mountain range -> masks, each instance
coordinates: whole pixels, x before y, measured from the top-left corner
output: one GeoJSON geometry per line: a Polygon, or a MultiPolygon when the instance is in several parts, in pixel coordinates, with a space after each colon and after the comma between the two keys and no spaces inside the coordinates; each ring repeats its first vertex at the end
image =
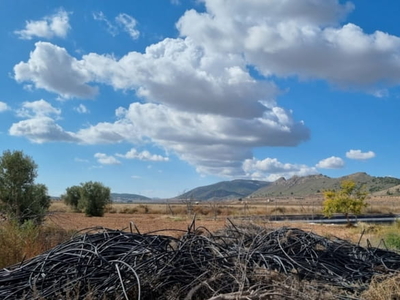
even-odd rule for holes
{"type": "Polygon", "coordinates": [[[184,199],[207,200],[236,199],[248,196],[254,192],[263,188],[271,184],[272,183],[264,181],[248,180],[239,180],[224,181],[210,185],[198,187],[176,197],[176,199],[184,199]]]}
{"type": "MultiPolygon", "coordinates": [[[[363,172],[360,172],[337,178],[332,178],[321,174],[305,176],[294,176],[288,179],[282,177],[273,182],[237,179],[230,181],[224,181],[209,185],[195,188],[173,198],[176,200],[192,200],[199,201],[228,200],[244,198],[296,197],[303,197],[321,194],[324,190],[339,189],[341,180],[353,180],[358,184],[363,185],[370,194],[375,196],[390,195],[400,196],[400,179],[393,177],[375,177],[363,172]]],[[[130,203],[151,202],[156,200],[141,195],[124,193],[111,193],[113,202],[125,202],[130,203]]]]}
{"type": "Polygon", "coordinates": [[[130,203],[147,201],[151,201],[152,199],[149,198],[141,195],[136,194],[122,193],[111,193],[111,198],[113,202],[123,202],[130,203]]]}
{"type": "Polygon", "coordinates": [[[200,201],[209,200],[223,200],[245,198],[282,197],[286,196],[303,197],[311,195],[321,194],[325,190],[340,188],[340,182],[344,180],[352,180],[361,185],[364,185],[367,191],[373,195],[400,195],[400,179],[392,177],[379,177],[371,176],[364,172],[360,172],[337,178],[332,178],[324,175],[294,176],[289,179],[281,178],[273,182],[248,180],[241,180],[225,181],[214,184],[196,188],[176,197],[176,199],[192,199],[200,201]]]}

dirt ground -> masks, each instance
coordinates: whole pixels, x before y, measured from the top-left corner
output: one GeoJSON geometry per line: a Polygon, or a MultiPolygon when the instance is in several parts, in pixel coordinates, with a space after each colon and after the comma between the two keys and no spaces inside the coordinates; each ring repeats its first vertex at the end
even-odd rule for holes
{"type": "MultiPolygon", "coordinates": [[[[158,231],[156,234],[170,235],[178,237],[186,231],[193,221],[193,217],[181,216],[172,216],[160,214],[132,214],[106,213],[104,217],[87,217],[81,213],[57,212],[51,214],[45,222],[49,225],[59,227],[69,230],[80,230],[93,227],[102,227],[111,229],[124,230],[129,231],[132,223],[133,228],[137,227],[141,233],[146,233],[158,231]]],[[[225,216],[221,216],[215,219],[207,217],[196,217],[195,224],[196,228],[203,227],[212,233],[230,224],[230,220],[237,225],[252,223],[268,228],[276,228],[284,226],[290,227],[294,227],[313,232],[320,235],[327,236],[333,236],[356,242],[359,238],[361,231],[356,228],[350,229],[346,229],[344,225],[311,224],[299,222],[293,223],[269,221],[263,222],[244,221],[239,219],[229,218],[225,216]]]]}

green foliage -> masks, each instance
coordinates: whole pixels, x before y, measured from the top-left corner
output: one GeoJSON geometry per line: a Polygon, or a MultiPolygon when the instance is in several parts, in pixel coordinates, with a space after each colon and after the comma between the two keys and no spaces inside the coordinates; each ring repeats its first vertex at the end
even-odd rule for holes
{"type": "Polygon", "coordinates": [[[73,186],[66,189],[66,194],[62,195],[61,197],[66,205],[70,206],[75,210],[77,211],[78,209],[79,200],[81,197],[81,187],[79,186],[73,186]]]}
{"type": "Polygon", "coordinates": [[[398,233],[394,232],[389,232],[386,236],[384,240],[385,240],[386,245],[390,248],[397,249],[395,250],[400,250],[400,236],[398,233]]]}
{"type": "Polygon", "coordinates": [[[111,195],[110,188],[104,186],[102,183],[89,181],[91,182],[81,183],[81,186],[73,186],[66,189],[66,194],[62,196],[65,203],[73,208],[78,211],[84,212],[86,216],[103,216],[106,206],[111,203],[111,195]]]}
{"type": "Polygon", "coordinates": [[[21,224],[28,220],[32,220],[37,224],[41,223],[50,205],[50,198],[47,194],[47,187],[42,184],[35,184],[34,181],[37,176],[37,166],[31,157],[25,155],[22,151],[12,151],[6,150],[0,158],[0,207],[7,215],[10,219],[14,219],[21,224]]]}
{"type": "Polygon", "coordinates": [[[339,190],[332,190],[324,191],[324,195],[323,212],[325,216],[331,217],[335,213],[340,213],[344,214],[349,223],[349,214],[359,215],[363,209],[367,206],[365,200],[368,194],[362,187],[357,185],[354,181],[350,180],[342,180],[339,190]]]}

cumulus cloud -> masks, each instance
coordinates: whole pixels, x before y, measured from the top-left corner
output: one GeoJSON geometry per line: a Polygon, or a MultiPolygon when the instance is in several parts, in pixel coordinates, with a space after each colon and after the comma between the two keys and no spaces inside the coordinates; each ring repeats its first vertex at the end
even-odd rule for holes
{"type": "Polygon", "coordinates": [[[96,153],[94,156],[100,164],[109,165],[117,165],[122,163],[114,157],[113,156],[109,156],[103,153],[96,153]]]}
{"type": "Polygon", "coordinates": [[[124,119],[139,127],[137,131],[149,138],[157,144],[176,153],[179,157],[195,166],[200,173],[217,174],[225,176],[237,176],[244,173],[240,166],[245,158],[252,158],[251,149],[258,146],[274,146],[278,145],[293,146],[308,137],[308,131],[303,124],[293,122],[290,116],[283,111],[278,110],[275,114],[272,110],[269,115],[265,117],[250,119],[235,118],[224,116],[192,113],[179,111],[162,105],[133,103],[127,111],[124,119]]]}
{"type": "Polygon", "coordinates": [[[338,157],[333,156],[328,158],[327,158],[320,161],[319,162],[316,166],[317,168],[328,169],[339,169],[344,167],[344,163],[343,159],[338,157]]]}
{"type": "Polygon", "coordinates": [[[6,111],[10,109],[10,108],[7,103],[0,101],[0,113],[6,111]]]}
{"type": "Polygon", "coordinates": [[[230,115],[238,117],[248,117],[261,116],[265,110],[275,105],[275,97],[279,92],[278,88],[271,82],[254,80],[250,75],[245,63],[239,55],[226,56],[215,53],[209,54],[205,53],[202,47],[196,45],[189,39],[167,39],[148,47],[145,53],[131,52],[118,60],[110,56],[99,55],[94,53],[84,56],[82,62],[95,80],[112,86],[117,89],[131,89],[136,90],[138,95],[151,102],[162,103],[180,110],[202,113],[230,115]]]}
{"type": "Polygon", "coordinates": [[[135,159],[147,161],[167,161],[170,159],[167,157],[163,157],[165,156],[155,154],[151,154],[149,151],[145,150],[141,152],[138,151],[134,148],[133,148],[125,154],[117,154],[117,156],[122,157],[128,159],[135,159]]]}
{"type": "MultiPolygon", "coordinates": [[[[115,115],[120,119],[114,123],[102,122],[80,130],[76,133],[76,137],[88,144],[105,143],[113,143],[125,141],[134,142],[148,139],[165,148],[174,151],[179,157],[195,166],[199,172],[212,174],[233,175],[243,174],[241,167],[244,158],[252,158],[251,151],[252,147],[274,146],[295,146],[309,138],[309,131],[302,121],[296,122],[290,112],[276,105],[275,97],[279,92],[275,85],[266,81],[258,81],[251,77],[240,54],[229,56],[206,53],[188,39],[167,39],[159,43],[148,47],[145,53],[132,52],[118,60],[112,57],[95,54],[89,54],[78,61],[68,55],[65,50],[50,44],[37,44],[34,52],[41,52],[43,47],[51,51],[61,52],[71,63],[59,69],[65,71],[65,76],[71,76],[75,71],[86,76],[75,77],[70,90],[63,89],[63,96],[76,94],[75,87],[86,86],[86,82],[93,81],[108,84],[117,89],[133,89],[142,97],[151,103],[132,103],[128,109],[118,108],[115,115]]],[[[31,75],[30,81],[42,83],[42,87],[52,91],[61,89],[49,81],[44,81],[41,71],[31,75]]]]}
{"type": "Polygon", "coordinates": [[[363,152],[360,150],[348,150],[350,151],[346,152],[346,157],[350,159],[361,160],[365,160],[370,159],[375,157],[375,153],[372,151],[363,152]]]}
{"type": "Polygon", "coordinates": [[[56,142],[79,142],[79,140],[74,133],[65,130],[55,122],[54,118],[59,118],[61,114],[61,110],[52,106],[53,105],[42,99],[31,102],[24,102],[21,107],[21,108],[16,111],[17,116],[26,119],[13,124],[12,125],[9,130],[9,134],[15,136],[23,136],[35,143],[56,142]]]}
{"type": "Polygon", "coordinates": [[[127,14],[123,13],[121,14],[120,14],[116,17],[116,21],[119,25],[123,27],[124,31],[126,31],[130,36],[134,40],[139,38],[140,33],[136,28],[137,22],[134,18],[127,14]]]}
{"type": "Polygon", "coordinates": [[[9,134],[15,136],[22,136],[27,138],[31,141],[35,143],[56,142],[79,142],[72,132],[65,131],[62,127],[57,124],[53,119],[47,116],[37,116],[30,119],[25,120],[12,124],[9,130],[9,134]]]}
{"type": "Polygon", "coordinates": [[[205,0],[206,12],[187,11],[177,24],[182,36],[187,36],[211,51],[230,53],[243,53],[248,63],[254,65],[258,71],[267,76],[288,76],[295,75],[301,78],[312,78],[323,79],[340,86],[360,88],[372,93],[371,85],[396,84],[400,83],[400,63],[397,58],[400,53],[400,38],[378,31],[367,35],[359,26],[349,23],[341,26],[340,23],[353,8],[351,3],[342,4],[335,0],[324,1],[306,0],[271,1],[205,0]]]}
{"type": "Polygon", "coordinates": [[[17,82],[32,82],[36,88],[42,88],[51,92],[54,92],[66,99],[74,97],[85,98],[93,98],[97,93],[97,88],[86,84],[92,79],[81,62],[70,56],[64,48],[59,47],[47,42],[36,42],[34,51],[30,53],[30,59],[26,62],[21,62],[14,66],[14,77],[17,82]]]}
{"type": "Polygon", "coordinates": [[[244,159],[252,158],[251,149],[258,146],[274,146],[279,145],[294,146],[302,140],[308,138],[308,131],[302,123],[295,123],[287,112],[281,109],[276,109],[265,118],[243,119],[221,116],[214,116],[178,111],[163,105],[132,103],[128,109],[118,109],[116,113],[120,119],[113,123],[103,122],[81,130],[75,135],[88,144],[127,142],[137,143],[141,141],[148,140],[175,153],[182,159],[195,166],[200,173],[217,174],[224,176],[236,176],[243,175],[242,164],[244,159]]]}
{"type": "MultiPolygon", "coordinates": [[[[292,112],[279,106],[276,100],[281,92],[272,79],[294,75],[303,78],[314,78],[326,80],[335,85],[362,89],[372,93],[384,95],[384,88],[399,82],[400,74],[400,38],[378,31],[368,35],[357,25],[344,23],[346,16],[354,8],[352,4],[331,0],[320,1],[310,0],[265,1],[219,0],[204,0],[206,10],[200,13],[194,10],[187,11],[176,24],[181,38],[169,38],[147,47],[144,52],[130,52],[119,58],[93,53],[77,58],[72,56],[64,49],[49,43],[37,43],[28,61],[20,63],[14,67],[15,79],[20,82],[58,94],[64,98],[80,97],[87,98],[94,97],[97,92],[96,84],[106,84],[117,90],[134,91],[141,101],[116,110],[117,121],[93,124],[74,133],[73,137],[84,143],[90,144],[149,141],[177,155],[194,166],[199,172],[225,176],[265,176],[270,173],[262,170],[262,165],[279,166],[277,161],[254,162],[252,149],[256,147],[283,146],[296,146],[310,137],[309,131],[304,122],[296,120],[292,112]],[[253,76],[253,70],[264,76],[253,76]]],[[[313,172],[317,168],[339,168],[344,166],[342,158],[332,157],[321,161],[314,167],[292,165],[293,170],[284,170],[277,176],[313,172]]],[[[116,35],[124,24],[131,24],[131,29],[136,30],[136,24],[129,15],[121,15],[111,22],[101,12],[93,17],[104,22],[116,35]]]]}
{"type": "Polygon", "coordinates": [[[295,175],[299,176],[303,176],[310,175],[318,173],[316,168],[301,164],[297,164],[283,163],[279,161],[275,158],[266,158],[262,160],[259,160],[255,158],[244,160],[243,165],[243,169],[249,178],[260,180],[274,181],[281,177],[289,178],[295,175]]]}
{"type": "Polygon", "coordinates": [[[142,141],[142,135],[138,132],[138,128],[131,123],[124,120],[119,120],[113,123],[102,122],[95,125],[91,125],[86,128],[81,129],[76,133],[76,137],[84,144],[110,144],[122,142],[124,141],[133,143],[137,143],[142,141]]]}
{"type": "Polygon", "coordinates": [[[25,117],[30,118],[48,116],[58,116],[61,114],[61,110],[54,107],[49,103],[42,99],[37,101],[29,102],[25,102],[23,103],[21,108],[17,110],[17,116],[24,118],[25,117]]]}
{"type": "Polygon", "coordinates": [[[35,37],[50,39],[56,37],[65,38],[67,34],[70,29],[68,12],[62,9],[61,8],[58,12],[52,15],[44,17],[42,20],[34,21],[31,20],[26,22],[25,29],[16,31],[14,32],[22,39],[30,40],[35,37]]]}

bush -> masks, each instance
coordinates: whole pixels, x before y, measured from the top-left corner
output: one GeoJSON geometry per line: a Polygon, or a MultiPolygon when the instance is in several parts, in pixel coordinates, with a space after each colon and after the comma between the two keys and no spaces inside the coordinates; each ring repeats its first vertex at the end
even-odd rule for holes
{"type": "Polygon", "coordinates": [[[88,216],[98,216],[100,217],[104,215],[105,209],[108,204],[111,204],[111,195],[110,188],[106,187],[100,182],[94,182],[90,181],[90,182],[83,183],[79,186],[73,186],[66,189],[66,194],[62,195],[62,198],[65,204],[69,205],[71,207],[76,211],[84,212],[88,216]]]}
{"type": "Polygon", "coordinates": [[[105,206],[111,203],[111,196],[110,189],[98,182],[93,182],[91,181],[86,183],[82,184],[81,191],[81,197],[79,201],[78,206],[87,216],[98,216],[100,217],[104,215],[105,206]]]}

